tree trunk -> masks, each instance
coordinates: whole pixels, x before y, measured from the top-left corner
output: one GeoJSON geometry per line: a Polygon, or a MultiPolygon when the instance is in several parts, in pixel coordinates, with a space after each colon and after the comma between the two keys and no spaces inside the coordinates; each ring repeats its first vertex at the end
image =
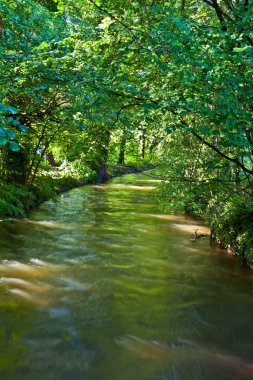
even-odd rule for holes
{"type": "Polygon", "coordinates": [[[107,177],[107,163],[103,163],[100,168],[99,174],[100,180],[103,184],[106,181],[107,177]]]}
{"type": "Polygon", "coordinates": [[[123,131],[120,144],[120,150],[118,160],[118,164],[120,165],[124,165],[125,161],[125,154],[126,138],[126,134],[124,129],[123,131]]]}
{"type": "Polygon", "coordinates": [[[146,147],[146,129],[143,129],[142,132],[140,140],[142,141],[140,141],[141,143],[141,148],[140,146],[141,152],[141,158],[144,159],[145,159],[146,147]]]}
{"type": "Polygon", "coordinates": [[[56,167],[57,165],[55,160],[54,157],[53,153],[51,151],[47,153],[46,154],[46,158],[48,162],[51,167],[56,167]]]}
{"type": "Polygon", "coordinates": [[[1,15],[0,17],[0,38],[2,38],[4,34],[4,25],[1,15]]]}
{"type": "MultiPolygon", "coordinates": [[[[102,134],[98,137],[102,138],[102,144],[100,147],[100,159],[99,168],[97,172],[99,176],[99,178],[102,183],[106,181],[107,179],[107,167],[108,155],[110,139],[110,131],[111,130],[107,129],[102,132],[102,134]]],[[[100,140],[99,143],[100,145],[100,140]]]]}

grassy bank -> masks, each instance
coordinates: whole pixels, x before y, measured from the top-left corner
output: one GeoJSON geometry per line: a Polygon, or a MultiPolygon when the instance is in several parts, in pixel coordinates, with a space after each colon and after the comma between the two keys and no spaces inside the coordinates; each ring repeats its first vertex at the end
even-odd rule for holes
{"type": "MultiPolygon", "coordinates": [[[[56,199],[57,195],[62,192],[91,183],[97,183],[101,182],[99,177],[95,172],[91,171],[87,172],[83,177],[77,176],[70,172],[67,168],[62,169],[57,168],[45,173],[40,174],[32,186],[28,186],[15,184],[3,184],[0,188],[0,218],[5,219],[9,217],[25,217],[28,211],[44,201],[51,199],[56,199]]],[[[127,174],[140,172],[152,168],[148,165],[133,165],[129,166],[119,165],[109,165],[107,172],[107,180],[111,178],[127,174]]]]}

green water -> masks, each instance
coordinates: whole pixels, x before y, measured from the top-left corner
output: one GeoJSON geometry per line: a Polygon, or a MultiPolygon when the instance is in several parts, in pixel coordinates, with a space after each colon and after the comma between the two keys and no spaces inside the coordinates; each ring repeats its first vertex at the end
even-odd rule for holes
{"type": "Polygon", "coordinates": [[[161,215],[154,197],[156,182],[146,175],[128,175],[101,186],[88,186],[70,191],[60,196],[57,203],[47,202],[31,214],[29,219],[0,226],[1,261],[0,268],[0,379],[7,380],[159,380],[214,380],[253,379],[253,273],[241,266],[237,260],[226,255],[216,247],[210,246],[209,239],[199,239],[194,242],[190,238],[199,223],[183,216],[161,215]]]}

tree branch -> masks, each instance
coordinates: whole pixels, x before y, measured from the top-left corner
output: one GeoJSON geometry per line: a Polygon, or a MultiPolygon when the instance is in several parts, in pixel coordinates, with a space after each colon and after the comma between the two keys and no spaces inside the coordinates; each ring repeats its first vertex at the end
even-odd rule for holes
{"type": "Polygon", "coordinates": [[[213,7],[219,20],[221,24],[221,27],[224,32],[228,30],[227,29],[226,25],[224,25],[225,21],[222,10],[219,5],[217,1],[218,0],[205,0],[203,1],[212,7],[213,7]]]}
{"type": "Polygon", "coordinates": [[[119,119],[121,113],[124,109],[132,107],[137,106],[140,104],[138,103],[134,103],[130,104],[123,106],[119,109],[117,113],[116,118],[112,125],[112,129],[115,126],[119,119]]]}
{"type": "Polygon", "coordinates": [[[132,36],[136,37],[136,36],[131,27],[126,24],[120,20],[110,12],[100,6],[101,5],[96,4],[94,0],[87,0],[91,3],[98,9],[102,12],[106,14],[111,17],[111,19],[115,20],[116,22],[120,24],[132,34],[132,36]]]}
{"type": "Polygon", "coordinates": [[[253,174],[253,170],[248,169],[247,167],[237,159],[229,156],[220,151],[217,147],[207,141],[201,136],[195,132],[194,131],[190,132],[199,140],[205,144],[207,146],[213,150],[217,153],[222,157],[227,160],[234,163],[235,164],[239,167],[245,172],[251,174],[253,174]]]}

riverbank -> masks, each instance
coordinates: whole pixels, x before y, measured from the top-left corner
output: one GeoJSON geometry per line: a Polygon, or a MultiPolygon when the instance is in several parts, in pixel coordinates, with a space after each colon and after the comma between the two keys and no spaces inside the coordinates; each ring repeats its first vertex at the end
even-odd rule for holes
{"type": "Polygon", "coordinates": [[[229,189],[219,182],[214,186],[207,181],[203,182],[185,181],[184,186],[182,181],[173,179],[170,175],[165,176],[166,170],[163,166],[158,176],[164,179],[159,191],[158,196],[159,201],[163,210],[170,213],[174,210],[181,210],[181,212],[195,218],[201,218],[204,222],[210,228],[212,241],[216,243],[221,248],[226,250],[228,254],[237,256],[242,263],[253,269],[253,205],[251,197],[247,197],[239,192],[233,191],[233,184],[229,189]]]}
{"type": "Polygon", "coordinates": [[[226,248],[229,254],[235,255],[239,258],[241,262],[246,263],[253,270],[253,233],[252,235],[253,227],[253,215],[251,211],[246,208],[245,204],[242,203],[237,205],[233,208],[226,212],[221,207],[220,213],[215,215],[215,217],[210,222],[213,240],[217,243],[222,247],[226,248]]]}
{"type": "MultiPolygon", "coordinates": [[[[35,183],[31,187],[19,184],[11,184],[11,183],[2,185],[0,189],[0,218],[3,220],[9,217],[26,217],[29,210],[36,207],[43,202],[50,199],[56,199],[58,194],[79,187],[92,183],[100,183],[101,181],[98,175],[94,172],[90,171],[82,178],[74,175],[65,168],[53,168],[48,173],[44,173],[37,177],[35,183]]],[[[127,174],[142,172],[154,167],[150,165],[112,165],[108,165],[106,180],[127,174]]]]}
{"type": "Polygon", "coordinates": [[[204,222],[210,227],[211,233],[211,239],[220,247],[226,250],[228,254],[237,256],[242,263],[253,269],[253,214],[251,208],[245,203],[243,199],[240,202],[234,203],[230,200],[223,202],[204,205],[200,203],[198,204],[198,208],[196,208],[196,198],[194,202],[195,209],[198,209],[197,213],[193,211],[194,209],[192,206],[190,200],[187,207],[188,213],[194,217],[201,217],[204,222]]]}

